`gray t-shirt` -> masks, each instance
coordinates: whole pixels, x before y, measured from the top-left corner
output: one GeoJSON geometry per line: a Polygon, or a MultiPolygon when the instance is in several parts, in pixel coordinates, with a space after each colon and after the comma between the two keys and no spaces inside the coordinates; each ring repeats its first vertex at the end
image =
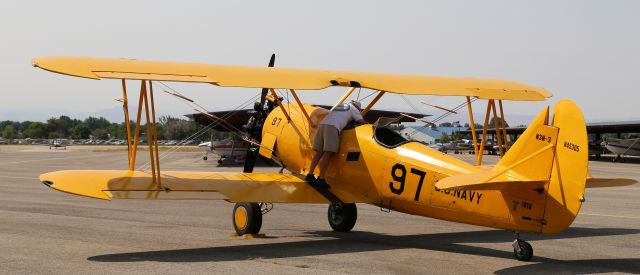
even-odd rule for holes
{"type": "Polygon", "coordinates": [[[335,127],[340,131],[347,126],[347,124],[353,120],[357,121],[363,119],[363,118],[357,108],[350,104],[345,104],[338,106],[331,111],[329,113],[320,124],[330,125],[335,127]]]}

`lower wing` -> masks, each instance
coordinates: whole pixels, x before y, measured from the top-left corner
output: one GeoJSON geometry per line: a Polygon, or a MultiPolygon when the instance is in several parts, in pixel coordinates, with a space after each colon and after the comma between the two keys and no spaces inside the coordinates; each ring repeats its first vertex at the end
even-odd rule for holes
{"type": "MultiPolygon", "coordinates": [[[[150,173],[138,171],[118,170],[67,170],[42,174],[39,179],[46,185],[54,189],[71,194],[107,200],[114,198],[123,199],[174,199],[187,200],[218,199],[233,202],[307,203],[330,203],[325,197],[297,176],[289,174],[269,173],[242,173],[163,171],[160,180],[160,184],[154,182],[150,173]]],[[[331,190],[345,202],[362,202],[349,194],[338,190],[331,190]]]]}

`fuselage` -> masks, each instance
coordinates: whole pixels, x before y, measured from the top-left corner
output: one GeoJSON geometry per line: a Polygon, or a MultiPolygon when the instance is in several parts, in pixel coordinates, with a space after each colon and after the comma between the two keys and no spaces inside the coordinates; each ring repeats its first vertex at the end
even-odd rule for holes
{"type": "MultiPolygon", "coordinates": [[[[452,221],[483,226],[522,231],[537,232],[541,231],[546,193],[535,192],[511,194],[507,191],[485,190],[480,191],[464,190],[440,190],[434,187],[437,181],[446,177],[479,171],[488,167],[478,167],[442,153],[419,142],[403,140],[401,136],[396,136],[385,130],[377,130],[371,123],[342,131],[339,152],[334,155],[327,173],[327,180],[331,186],[331,191],[342,200],[346,202],[365,202],[379,206],[384,209],[452,221]]],[[[279,108],[272,111],[267,118],[263,130],[263,136],[272,135],[276,137],[273,158],[278,160],[292,173],[307,174],[314,151],[310,148],[316,132],[296,105],[284,105],[291,118],[289,122],[279,108]]],[[[324,117],[328,110],[304,104],[313,124],[318,124],[324,117]]]]}

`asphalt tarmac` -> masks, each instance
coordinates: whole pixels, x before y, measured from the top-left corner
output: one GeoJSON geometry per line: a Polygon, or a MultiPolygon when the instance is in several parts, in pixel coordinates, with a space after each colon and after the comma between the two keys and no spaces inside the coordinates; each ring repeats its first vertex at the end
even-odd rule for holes
{"type": "MultiPolygon", "coordinates": [[[[559,235],[522,234],[522,238],[529,241],[535,250],[531,262],[519,262],[513,258],[512,233],[504,231],[442,221],[394,212],[386,213],[374,206],[358,205],[358,221],[352,233],[334,233],[328,225],[325,205],[276,205],[274,210],[264,216],[262,231],[267,238],[250,238],[234,237],[231,221],[232,204],[222,201],[157,201],[125,200],[103,201],[70,195],[47,188],[36,178],[43,172],[66,169],[126,169],[126,152],[92,152],[88,150],[3,150],[0,146],[0,274],[39,273],[230,273],[239,274],[266,273],[289,274],[310,273],[409,274],[440,273],[452,274],[469,273],[592,273],[609,272],[640,273],[640,184],[622,187],[589,189],[586,194],[587,201],[570,229],[559,235]]],[[[241,168],[216,168],[215,160],[203,161],[199,152],[180,152],[163,159],[163,170],[241,170],[241,168]]],[[[640,180],[640,164],[600,162],[590,162],[590,171],[596,177],[628,177],[640,180]]],[[[256,172],[278,170],[274,168],[257,168],[256,172]]]]}

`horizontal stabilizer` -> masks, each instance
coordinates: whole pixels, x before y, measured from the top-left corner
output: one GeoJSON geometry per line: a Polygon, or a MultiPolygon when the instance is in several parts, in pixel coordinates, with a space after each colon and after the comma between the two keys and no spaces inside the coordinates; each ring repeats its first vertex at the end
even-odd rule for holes
{"type": "Polygon", "coordinates": [[[588,178],[586,181],[586,188],[595,188],[614,187],[627,186],[632,185],[638,183],[638,181],[634,179],[620,178],[588,178]]]}
{"type": "Polygon", "coordinates": [[[492,170],[478,172],[449,177],[439,181],[435,184],[436,188],[443,190],[494,190],[521,189],[533,190],[543,188],[546,181],[544,180],[529,180],[523,179],[511,173],[507,172],[503,174],[492,170]]]}

